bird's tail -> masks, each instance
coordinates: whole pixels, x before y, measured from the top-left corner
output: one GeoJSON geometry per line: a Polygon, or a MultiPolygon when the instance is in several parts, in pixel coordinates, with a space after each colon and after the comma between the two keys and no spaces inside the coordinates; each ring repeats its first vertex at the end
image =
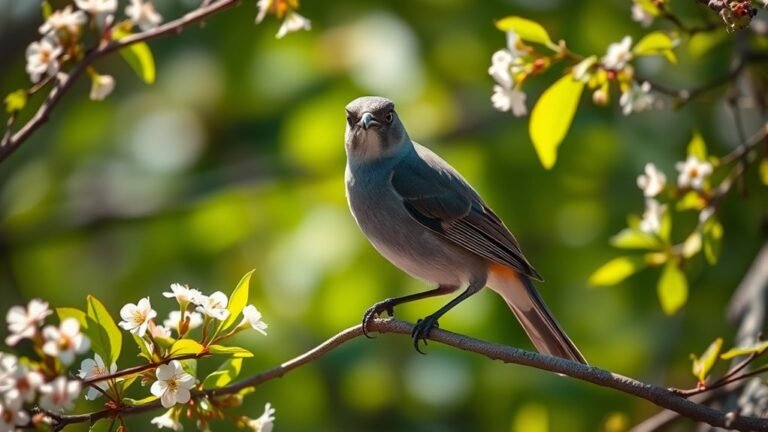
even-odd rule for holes
{"type": "Polygon", "coordinates": [[[586,360],[557,322],[539,295],[529,278],[505,266],[499,265],[492,265],[487,286],[502,296],[513,312],[538,351],[542,353],[575,361],[580,363],[587,364],[586,360]]]}

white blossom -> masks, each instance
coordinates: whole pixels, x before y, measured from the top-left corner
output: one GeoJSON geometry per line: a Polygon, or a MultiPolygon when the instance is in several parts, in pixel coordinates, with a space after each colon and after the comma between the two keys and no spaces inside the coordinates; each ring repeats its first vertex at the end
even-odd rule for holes
{"type": "Polygon", "coordinates": [[[262,319],[262,315],[260,311],[253,305],[247,305],[243,310],[243,320],[240,326],[250,326],[255,330],[265,335],[267,334],[266,330],[268,326],[262,319]]]}
{"type": "Polygon", "coordinates": [[[659,233],[662,218],[667,206],[659,204],[659,202],[652,198],[646,199],[646,206],[639,225],[640,230],[649,234],[655,234],[659,233]]]}
{"type": "Polygon", "coordinates": [[[709,162],[703,161],[690,154],[684,162],[679,162],[676,164],[676,168],[679,172],[677,182],[679,187],[684,188],[689,187],[695,190],[700,190],[703,188],[705,180],[712,174],[713,168],[709,162]]]}
{"type": "Polygon", "coordinates": [[[519,117],[523,116],[527,114],[527,108],[525,104],[526,100],[526,95],[524,92],[514,89],[507,89],[499,85],[494,85],[494,93],[491,97],[492,105],[498,110],[504,112],[512,111],[513,115],[519,117]]]}
{"type": "Polygon", "coordinates": [[[666,183],[666,177],[664,173],[657,169],[654,163],[646,163],[644,170],[645,173],[637,177],[637,186],[642,190],[645,197],[652,198],[658,195],[663,189],[666,183]]]}
{"type": "Polygon", "coordinates": [[[622,70],[626,65],[626,63],[632,59],[632,54],[631,50],[632,38],[629,36],[625,36],[621,42],[610,44],[606,54],[601,61],[605,68],[613,70],[622,70]]]}
{"type": "MultiPolygon", "coordinates": [[[[105,363],[99,354],[95,354],[93,359],[89,358],[84,359],[81,363],[80,369],[78,376],[84,380],[115,373],[117,370],[117,365],[113,362],[108,370],[105,363]]],[[[99,397],[102,393],[92,386],[95,385],[101,390],[105,390],[109,387],[106,381],[100,381],[102,382],[95,383],[87,389],[85,397],[88,400],[93,400],[99,397]]]]}
{"type": "Polygon", "coordinates": [[[132,2],[125,9],[126,14],[129,18],[132,21],[144,31],[157,27],[162,21],[162,17],[156,10],[151,0],[129,0],[132,2]]]}
{"type": "Polygon", "coordinates": [[[249,420],[247,423],[248,427],[255,432],[271,432],[273,428],[275,417],[275,410],[270,403],[266,403],[264,413],[258,418],[249,420]]]}
{"type": "Polygon", "coordinates": [[[26,51],[26,70],[33,82],[38,82],[42,76],[51,76],[57,73],[59,67],[58,58],[62,54],[62,49],[56,40],[50,37],[46,37],[38,42],[32,42],[28,47],[26,51]]]}
{"type": "Polygon", "coordinates": [[[91,14],[92,15],[112,14],[116,11],[117,7],[117,0],[74,0],[78,8],[91,14]]]}
{"type": "Polygon", "coordinates": [[[19,426],[27,426],[30,419],[28,412],[24,410],[20,401],[0,400],[0,432],[11,432],[20,430],[19,426]]]}
{"type": "Polygon", "coordinates": [[[179,431],[183,430],[183,425],[179,422],[177,417],[176,410],[172,409],[168,409],[163,415],[152,418],[150,422],[155,425],[159,428],[165,428],[170,429],[174,431],[179,431]]]}
{"type": "Polygon", "coordinates": [[[521,58],[525,53],[518,49],[519,39],[518,35],[513,31],[507,31],[507,47],[497,51],[491,56],[491,65],[488,70],[489,75],[501,86],[506,89],[512,88],[514,81],[514,76],[524,70],[524,63],[521,58]]]}
{"type": "Polygon", "coordinates": [[[257,24],[261,23],[272,6],[275,0],[259,0],[257,3],[258,12],[255,23],[257,24]]]}
{"type": "Polygon", "coordinates": [[[59,412],[71,409],[81,389],[80,381],[74,380],[68,380],[65,376],[60,376],[50,382],[40,386],[41,397],[39,403],[42,408],[50,411],[59,412]]]}
{"type": "MultiPolygon", "coordinates": [[[[174,330],[179,331],[179,326],[181,319],[181,312],[177,310],[169,312],[169,317],[163,321],[163,325],[168,328],[174,330]]],[[[189,330],[194,329],[202,325],[203,321],[203,318],[201,314],[197,312],[185,312],[185,320],[187,316],[189,320],[188,328],[189,330]]]]}
{"type": "Polygon", "coordinates": [[[201,296],[200,299],[199,306],[195,309],[207,316],[222,321],[228,318],[230,312],[227,310],[228,298],[224,293],[218,291],[208,296],[201,296]]]}
{"type": "Polygon", "coordinates": [[[148,327],[153,338],[168,338],[172,337],[170,328],[162,325],[151,324],[148,327]]]}
{"type": "Polygon", "coordinates": [[[640,23],[642,27],[649,27],[652,23],[655,17],[644,8],[644,7],[637,3],[634,3],[631,9],[631,16],[633,21],[640,23]]]}
{"type": "Polygon", "coordinates": [[[43,24],[39,28],[39,32],[44,35],[60,30],[65,30],[71,35],[75,35],[79,33],[80,27],[86,23],[87,17],[83,11],[79,10],[73,10],[72,6],[68,5],[64,9],[53,12],[43,24]]]}
{"type": "Polygon", "coordinates": [[[655,100],[654,96],[650,93],[651,89],[651,85],[648,81],[644,82],[640,85],[633,81],[630,89],[622,93],[619,101],[623,115],[628,115],[634,112],[640,112],[651,108],[655,100]]]}
{"type": "Polygon", "coordinates": [[[0,366],[0,394],[4,395],[4,400],[12,404],[21,404],[25,402],[30,403],[35,399],[36,393],[43,382],[43,375],[36,371],[30,369],[19,361],[15,356],[5,354],[0,361],[2,364],[0,366]]]}
{"type": "Polygon", "coordinates": [[[291,10],[286,13],[285,17],[275,37],[279,39],[289,33],[304,30],[311,30],[311,21],[292,10],[291,10]]]}
{"type": "Polygon", "coordinates": [[[706,206],[699,214],[699,222],[703,224],[707,221],[713,216],[715,212],[715,208],[711,206],[706,206]]]}
{"type": "Polygon", "coordinates": [[[178,283],[174,283],[170,285],[171,291],[162,293],[165,298],[176,298],[177,302],[183,307],[190,303],[199,305],[202,295],[200,291],[178,283]]]}
{"type": "Polygon", "coordinates": [[[49,326],[43,329],[43,336],[45,340],[42,349],[45,354],[53,357],[57,357],[66,365],[71,364],[74,360],[76,354],[81,354],[87,351],[90,346],[90,341],[87,336],[83,335],[80,330],[80,323],[74,318],[67,318],[61,322],[59,327],[49,326]]]}
{"type": "Polygon", "coordinates": [[[120,313],[122,320],[118,325],[122,328],[141,337],[145,335],[149,321],[157,316],[157,312],[152,309],[149,298],[147,297],[139,300],[138,304],[129,303],[122,307],[120,313]]]}
{"type": "Polygon", "coordinates": [[[21,306],[14,306],[9,309],[6,318],[8,324],[9,334],[6,339],[6,344],[10,346],[16,345],[21,339],[32,338],[42,324],[45,318],[53,313],[50,309],[48,303],[38,299],[32,299],[25,308],[21,306]]]}
{"type": "Polygon", "coordinates": [[[99,75],[92,76],[92,84],[90,94],[89,96],[91,100],[99,101],[103,100],[112,93],[115,86],[115,81],[113,77],[109,75],[99,75]]]}
{"type": "Polygon", "coordinates": [[[178,403],[185,404],[189,401],[191,396],[190,391],[195,385],[195,378],[183,370],[182,365],[179,361],[173,360],[168,364],[159,366],[156,370],[157,381],[153,383],[150,390],[153,395],[160,398],[163,408],[169,408],[178,403]]]}

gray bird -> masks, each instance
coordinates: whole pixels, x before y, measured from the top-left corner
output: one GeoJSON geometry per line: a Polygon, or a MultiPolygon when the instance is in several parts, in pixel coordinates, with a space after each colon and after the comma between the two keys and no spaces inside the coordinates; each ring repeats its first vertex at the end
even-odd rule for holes
{"type": "Polygon", "coordinates": [[[465,290],[433,314],[417,322],[412,334],[415,348],[421,353],[419,345],[438,324],[438,319],[455,306],[487,286],[502,296],[539,352],[587,364],[586,360],[561,328],[533,286],[531,279],[541,280],[541,276],[524,257],[517,241],[500,219],[456,170],[429,149],[411,141],[390,100],[380,97],[361,97],[346,105],[347,122],[345,140],[347,158],[346,175],[346,192],[349,205],[356,222],[378,252],[400,269],[415,277],[437,284],[437,288],[401,297],[384,299],[367,310],[363,318],[363,331],[373,318],[385,312],[392,317],[395,306],[411,301],[451,293],[465,286],[465,290]]]}

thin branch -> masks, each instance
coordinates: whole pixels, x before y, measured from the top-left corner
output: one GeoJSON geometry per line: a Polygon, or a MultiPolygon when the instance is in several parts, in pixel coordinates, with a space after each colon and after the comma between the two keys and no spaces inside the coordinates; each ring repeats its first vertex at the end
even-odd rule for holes
{"type": "Polygon", "coordinates": [[[153,29],[131,35],[121,39],[94,48],[86,57],[64,76],[57,78],[53,87],[44,101],[30,120],[14,133],[10,133],[10,128],[6,132],[6,136],[0,142],[0,162],[4,161],[24,143],[34,131],[41,127],[48,119],[51,112],[79,78],[83,75],[87,68],[97,60],[109,54],[133,44],[152,40],[170,34],[176,34],[191,24],[198,22],[216,13],[235,6],[239,4],[240,0],[219,0],[214,2],[205,2],[199,7],[174,20],[168,22],[153,29]]]}
{"type": "MultiPolygon", "coordinates": [[[[520,349],[486,342],[440,329],[433,329],[428,339],[463,350],[483,355],[491,359],[561,374],[647,400],[657,405],[671,410],[696,421],[739,430],[768,431],[768,419],[735,415],[712,408],[681,397],[668,389],[645,383],[595,367],[520,349]]],[[[222,388],[195,392],[193,398],[214,397],[232,394],[283,376],[291,371],[318,359],[344,343],[357,338],[363,334],[361,325],[356,325],[337,334],[310,351],[269,370],[222,388]]],[[[70,424],[92,422],[103,418],[132,415],[161,408],[161,401],[157,400],[140,406],[109,409],[87,414],[58,416],[55,420],[57,431],[70,424]]],[[[368,331],[410,335],[414,324],[393,319],[377,320],[370,324],[368,331]]]]}

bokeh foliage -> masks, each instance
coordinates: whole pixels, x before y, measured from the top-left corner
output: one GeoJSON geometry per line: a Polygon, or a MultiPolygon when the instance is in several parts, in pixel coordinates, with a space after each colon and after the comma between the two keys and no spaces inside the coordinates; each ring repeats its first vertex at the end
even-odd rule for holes
{"type": "MultiPolygon", "coordinates": [[[[693,128],[700,130],[711,152],[725,153],[738,142],[730,114],[715,93],[674,112],[650,111],[624,118],[618,110],[583,105],[559,152],[557,167],[544,171],[529,141],[527,121],[494,111],[489,101],[493,81],[486,75],[491,53],[505,43],[493,21],[511,14],[533,18],[578,51],[602,53],[610,42],[645,32],[629,18],[629,2],[581,1],[354,1],[316,2],[302,2],[302,13],[313,20],[314,30],[274,40],[275,22],[255,27],[252,1],[181,34],[151,43],[157,65],[156,83],[147,87],[115,56],[97,64],[98,71],[116,75],[116,92],[103,103],[87,101],[87,81],[78,85],[37,134],[0,169],[0,311],[35,296],[59,306],[81,306],[86,294],[95,294],[112,311],[147,294],[155,298],[176,280],[206,291],[227,290],[249,269],[256,268],[250,296],[270,325],[270,337],[247,336],[237,342],[257,354],[243,363],[242,376],[282,362],[359,320],[364,310],[379,299],[426,289],[425,285],[402,274],[374,252],[356,228],[343,198],[343,106],[358,95],[378,94],[393,98],[412,138],[431,147],[461,171],[516,234],[527,255],[547,281],[540,286],[542,295],[592,364],[645,380],[684,387],[691,384],[689,353],[698,353],[717,337],[733,333],[722,310],[761,243],[766,191],[753,182],[749,199],[729,198],[720,213],[725,233],[720,261],[713,268],[694,260],[687,265],[690,291],[687,307],[669,318],[658,307],[655,275],[641,272],[612,289],[589,289],[587,279],[598,266],[616,255],[607,240],[625,226],[626,214],[642,212],[642,198],[634,179],[649,160],[672,173],[675,161],[683,159],[693,128]]],[[[426,358],[415,353],[405,337],[386,336],[349,343],[318,362],[259,388],[243,409],[257,416],[268,399],[276,407],[279,430],[591,430],[619,427],[650,415],[656,408],[626,396],[542,372],[502,364],[431,344],[426,358]]],[[[1,89],[5,93],[27,84],[22,54],[40,22],[36,1],[0,0],[1,89]]],[[[503,301],[485,291],[445,316],[441,327],[488,340],[531,348],[503,301]]],[[[725,72],[734,41],[725,41],[701,58],[682,51],[674,69],[661,58],[640,61],[638,70],[680,87],[705,83],[725,72]]],[[[434,311],[448,299],[434,299],[402,307],[399,316],[413,321],[434,311]]],[[[165,17],[175,16],[196,1],[157,2],[165,17]]],[[[528,84],[525,90],[535,97],[560,74],[558,70],[528,84]]],[[[684,17],[699,18],[695,2],[672,2],[684,17]]],[[[157,301],[161,317],[175,305],[157,301]]],[[[148,417],[131,419],[140,429],[148,417]]],[[[744,119],[754,127],[758,117],[744,119]]]]}

